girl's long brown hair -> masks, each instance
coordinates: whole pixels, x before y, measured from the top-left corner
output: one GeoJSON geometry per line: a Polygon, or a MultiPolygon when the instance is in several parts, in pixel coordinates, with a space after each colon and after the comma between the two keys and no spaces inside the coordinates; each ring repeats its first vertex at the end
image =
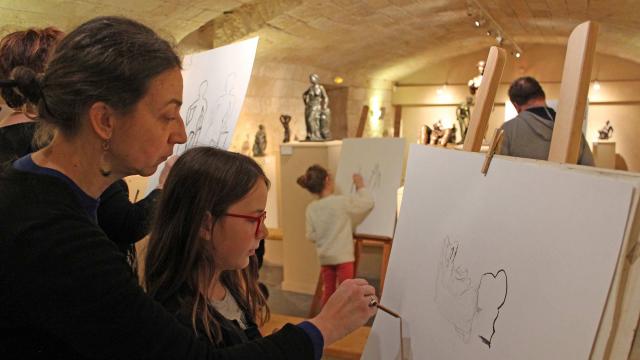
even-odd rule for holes
{"type": "MultiPolygon", "coordinates": [[[[170,299],[178,299],[180,306],[191,309],[192,327],[197,334],[197,324],[201,325],[210,341],[216,344],[222,341],[220,325],[217,320],[221,315],[209,304],[207,294],[212,285],[216,265],[213,256],[216,250],[211,240],[200,237],[200,229],[207,212],[211,213],[215,223],[226,213],[228,208],[248,194],[257,181],[264,181],[269,188],[269,181],[260,167],[254,160],[243,155],[209,147],[196,147],[187,151],[176,161],[166,181],[153,224],[146,256],[143,282],[148,293],[162,304],[170,299]]],[[[252,318],[248,319],[259,324],[269,319],[269,311],[265,299],[257,284],[258,269],[257,258],[253,255],[246,269],[222,271],[220,281],[234,297],[245,314],[252,318]]]]}

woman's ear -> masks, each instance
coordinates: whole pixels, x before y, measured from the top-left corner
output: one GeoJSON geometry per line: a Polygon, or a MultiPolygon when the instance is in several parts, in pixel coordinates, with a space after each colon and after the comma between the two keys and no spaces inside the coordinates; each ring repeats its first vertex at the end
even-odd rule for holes
{"type": "Polygon", "coordinates": [[[206,211],[200,228],[200,236],[203,238],[208,239],[212,238],[213,232],[214,219],[212,215],[209,211],[206,211]]]}
{"type": "Polygon", "coordinates": [[[95,102],[89,109],[88,114],[90,123],[95,133],[103,140],[109,140],[112,136],[114,130],[115,122],[114,113],[110,106],[103,102],[95,102]]]}

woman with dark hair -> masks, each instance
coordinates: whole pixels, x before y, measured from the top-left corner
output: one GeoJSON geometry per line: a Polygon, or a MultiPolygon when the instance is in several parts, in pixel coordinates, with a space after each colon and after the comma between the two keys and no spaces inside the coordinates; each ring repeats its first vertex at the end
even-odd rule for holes
{"type": "Polygon", "coordinates": [[[159,206],[147,249],[144,280],[146,291],[203,338],[220,347],[236,345],[260,337],[256,322],[263,323],[268,315],[268,307],[257,282],[258,260],[255,253],[261,240],[267,236],[268,232],[263,222],[266,217],[266,203],[269,181],[260,166],[252,159],[246,156],[209,147],[197,147],[187,151],[178,159],[169,176],[159,206]]]}
{"type": "MultiPolygon", "coordinates": [[[[135,244],[147,234],[152,210],[171,166],[164,166],[158,187],[145,198],[135,203],[129,201],[129,190],[125,180],[119,180],[110,185],[101,196],[98,211],[98,222],[101,228],[126,256],[133,271],[137,274],[135,244]]],[[[37,110],[22,93],[12,88],[1,88],[0,94],[6,103],[13,111],[8,117],[0,122],[0,163],[17,159],[45,146],[52,139],[52,129],[43,122],[36,121],[37,110]]],[[[42,29],[32,28],[11,33],[0,40],[0,77],[4,79],[9,78],[13,70],[19,67],[25,67],[32,70],[39,76],[43,74],[47,63],[56,46],[64,35],[62,31],[52,27],[42,29]]]]}
{"type": "MultiPolygon", "coordinates": [[[[27,100],[23,95],[11,88],[1,88],[0,94],[8,107],[12,109],[12,113],[0,122],[0,162],[12,160],[34,151],[46,143],[50,138],[46,129],[36,130],[43,124],[33,121],[37,116],[37,110],[27,100]],[[38,136],[33,138],[37,132],[38,136]]],[[[41,29],[32,28],[27,30],[14,32],[7,35],[0,40],[0,78],[8,79],[13,69],[19,66],[27,67],[39,74],[43,73],[47,62],[55,46],[63,36],[61,30],[51,27],[41,29]]]]}
{"type": "Polygon", "coordinates": [[[186,141],[184,125],[179,113],[182,97],[182,79],[179,59],[169,44],[144,25],[124,18],[104,17],[88,21],[63,38],[42,77],[27,67],[17,67],[2,85],[18,91],[32,104],[37,104],[39,119],[55,128],[54,137],[46,147],[3,166],[0,170],[0,327],[0,351],[2,358],[129,359],[283,359],[320,358],[323,344],[335,341],[362,325],[374,312],[374,289],[363,280],[355,280],[340,288],[318,316],[297,326],[288,325],[276,334],[231,348],[217,349],[196,337],[190,329],[182,325],[160,305],[143,292],[132,275],[123,256],[97,225],[96,212],[100,194],[115,181],[131,174],[150,175],[172,154],[173,147],[186,141]]]}
{"type": "Polygon", "coordinates": [[[307,206],[305,226],[306,230],[306,237],[315,244],[319,261],[321,266],[321,274],[323,282],[323,289],[322,304],[324,305],[336,290],[336,284],[340,284],[346,280],[354,278],[355,274],[355,263],[354,244],[352,235],[355,227],[370,212],[374,205],[374,199],[365,186],[363,178],[360,174],[353,174],[353,183],[356,190],[355,194],[341,195],[334,194],[335,186],[333,178],[326,169],[318,165],[312,165],[296,180],[299,185],[318,197],[307,206]]]}

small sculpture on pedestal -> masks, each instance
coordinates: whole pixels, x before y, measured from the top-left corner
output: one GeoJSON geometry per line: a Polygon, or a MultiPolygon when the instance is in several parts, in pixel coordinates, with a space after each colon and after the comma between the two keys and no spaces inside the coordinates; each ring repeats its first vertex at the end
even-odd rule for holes
{"type": "Polygon", "coordinates": [[[439,145],[446,146],[450,142],[455,143],[455,132],[456,128],[454,127],[445,129],[442,124],[440,120],[433,124],[433,129],[429,141],[429,145],[439,145]]]}
{"type": "Polygon", "coordinates": [[[476,91],[480,87],[484,71],[485,65],[485,61],[478,61],[477,66],[479,74],[474,77],[473,79],[469,80],[468,85],[471,95],[475,95],[476,91]]]}
{"type": "Polygon", "coordinates": [[[283,143],[288,143],[290,140],[290,129],[289,124],[291,120],[291,116],[290,115],[282,114],[279,119],[280,123],[283,125],[284,129],[284,134],[283,143]]]}
{"type": "Polygon", "coordinates": [[[459,126],[461,134],[461,139],[459,143],[463,143],[467,132],[470,119],[470,106],[473,105],[473,97],[467,95],[466,101],[462,103],[457,107],[456,112],[456,116],[459,126]]]}
{"type": "Polygon", "coordinates": [[[600,140],[608,140],[613,134],[614,130],[612,126],[611,125],[609,120],[607,120],[605,125],[599,130],[598,131],[600,140]]]}
{"type": "Polygon", "coordinates": [[[331,139],[330,126],[330,109],[328,108],[329,100],[326,92],[323,86],[319,84],[319,79],[317,74],[311,74],[309,78],[312,85],[303,93],[303,99],[305,106],[305,114],[306,136],[306,141],[321,141],[331,139]]]}
{"type": "Polygon", "coordinates": [[[267,140],[266,133],[262,124],[259,125],[259,130],[256,132],[253,147],[253,155],[254,157],[258,157],[265,156],[265,152],[267,144],[267,140]]]}
{"type": "Polygon", "coordinates": [[[251,147],[249,139],[250,134],[245,134],[245,139],[242,144],[240,152],[244,155],[249,156],[251,155],[251,147]]]}

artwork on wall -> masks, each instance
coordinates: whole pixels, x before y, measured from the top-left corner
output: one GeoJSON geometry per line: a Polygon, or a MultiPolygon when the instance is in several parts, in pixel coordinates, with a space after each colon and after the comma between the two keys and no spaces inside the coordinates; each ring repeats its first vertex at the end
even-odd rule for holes
{"type": "Polygon", "coordinates": [[[494,157],[487,177],[479,173],[484,159],[483,154],[412,145],[408,162],[403,201],[385,282],[381,303],[401,315],[402,323],[382,312],[377,313],[365,350],[363,360],[399,359],[402,352],[406,359],[585,359],[589,357],[605,306],[624,237],[637,183],[589,170],[580,170],[528,160],[494,157]]]}
{"type": "MultiPolygon", "coordinates": [[[[187,136],[187,143],[174,146],[174,155],[179,155],[193,146],[213,146],[228,150],[236,124],[246,93],[251,75],[258,42],[258,37],[247,40],[195,54],[185,56],[183,63],[183,103],[180,113],[185,123],[185,129],[187,136]]],[[[152,190],[157,184],[159,175],[164,164],[161,164],[155,174],[150,178],[148,191],[152,190]]]]}
{"type": "Polygon", "coordinates": [[[375,203],[374,208],[355,230],[356,233],[379,236],[392,237],[395,228],[396,212],[396,194],[401,182],[405,140],[401,138],[350,138],[343,140],[338,168],[335,178],[337,188],[340,193],[346,193],[355,192],[352,179],[353,173],[359,173],[363,176],[366,186],[373,195],[375,203]]]}

